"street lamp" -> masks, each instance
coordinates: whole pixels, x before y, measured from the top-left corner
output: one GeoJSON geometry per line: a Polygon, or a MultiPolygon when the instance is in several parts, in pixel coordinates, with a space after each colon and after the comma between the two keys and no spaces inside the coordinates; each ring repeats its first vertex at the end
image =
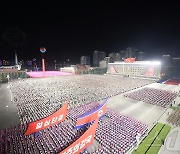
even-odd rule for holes
{"type": "Polygon", "coordinates": [[[8,111],[8,105],[6,105],[7,113],[8,111]]]}
{"type": "Polygon", "coordinates": [[[37,71],[37,67],[36,58],[33,58],[33,67],[34,71],[37,71]]]}
{"type": "Polygon", "coordinates": [[[6,78],[8,79],[8,88],[9,86],[9,80],[10,78],[9,73],[6,78]]]}

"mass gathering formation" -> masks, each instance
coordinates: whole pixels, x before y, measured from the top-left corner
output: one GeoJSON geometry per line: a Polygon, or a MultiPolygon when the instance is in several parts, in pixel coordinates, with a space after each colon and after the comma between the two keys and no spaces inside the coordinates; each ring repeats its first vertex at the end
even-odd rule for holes
{"type": "MultiPolygon", "coordinates": [[[[81,129],[74,129],[77,116],[85,113],[97,107],[99,105],[98,101],[80,105],[79,106],[68,111],[67,120],[64,121],[51,127],[49,127],[43,130],[39,131],[38,136],[35,134],[24,136],[24,132],[28,126],[25,124],[20,124],[19,126],[9,129],[5,129],[5,131],[0,131],[0,153],[14,153],[12,154],[19,153],[53,153],[53,152],[57,153],[61,151],[71,144],[85,132],[89,126],[81,129]]],[[[136,137],[138,132],[142,138],[147,130],[147,125],[143,124],[140,122],[129,117],[119,114],[109,108],[106,113],[104,118],[99,121],[98,128],[96,131],[96,135],[95,139],[100,142],[95,146],[95,150],[90,152],[97,154],[111,151],[114,153],[125,153],[129,149],[137,142],[136,137]]],[[[85,151],[81,153],[89,153],[85,151]]]]}
{"type": "MultiPolygon", "coordinates": [[[[0,130],[0,153],[10,154],[14,154],[18,153],[27,154],[31,153],[42,154],[58,153],[64,150],[78,139],[92,126],[92,122],[78,129],[75,128],[78,117],[98,108],[101,104],[101,102],[107,98],[127,92],[129,92],[123,96],[133,99],[164,107],[168,106],[179,93],[169,91],[151,88],[142,88],[139,90],[136,89],[155,82],[153,80],[104,75],[73,75],[64,77],[62,76],[57,77],[21,79],[15,80],[9,83],[10,90],[12,94],[12,102],[17,106],[20,123],[18,126],[13,126],[4,130],[0,130]],[[64,121],[36,132],[29,135],[24,135],[29,123],[34,122],[47,117],[51,115],[60,109],[67,100],[68,102],[67,116],[64,121]],[[136,91],[128,93],[132,90],[136,91]]],[[[149,126],[131,117],[127,116],[107,107],[107,108],[103,117],[99,119],[94,139],[96,141],[89,147],[81,152],[81,154],[89,153],[98,154],[110,153],[117,154],[122,154],[126,153],[137,144],[139,140],[143,138],[148,132],[149,126]]],[[[180,116],[175,112],[167,119],[172,123],[179,126],[174,118],[180,116]]]]}
{"type": "MultiPolygon", "coordinates": [[[[38,137],[34,134],[24,136],[24,133],[27,127],[27,125],[22,123],[19,127],[15,127],[11,129],[6,129],[5,131],[1,131],[1,151],[0,152],[5,153],[33,153],[50,153],[57,152],[61,151],[64,147],[65,146],[67,146],[76,139],[80,136],[81,136],[84,131],[85,130],[77,130],[77,131],[73,129],[74,125],[74,124],[71,120],[67,120],[58,124],[43,130],[38,132],[38,137]]],[[[79,107],[79,109],[84,109],[81,111],[86,112],[86,110],[91,109],[93,108],[94,104],[90,105],[88,105],[83,107],[79,107]]]]}
{"type": "Polygon", "coordinates": [[[171,104],[174,99],[178,96],[178,92],[172,92],[164,90],[157,89],[153,88],[144,88],[139,90],[123,95],[126,97],[136,100],[145,102],[151,104],[163,107],[166,107],[171,104]]]}
{"type": "Polygon", "coordinates": [[[131,147],[137,143],[137,140],[138,134],[140,138],[141,137],[146,133],[148,127],[146,126],[148,125],[143,124],[138,121],[126,116],[120,114],[110,109],[108,109],[106,113],[106,115],[108,118],[109,119],[105,120],[99,124],[99,128],[97,130],[96,137],[95,137],[99,143],[101,143],[101,147],[99,150],[99,154],[101,150],[105,152],[106,153],[123,153],[128,151],[131,147]],[[101,142],[102,141],[103,141],[105,142],[101,142]]]}
{"type": "Polygon", "coordinates": [[[41,119],[53,113],[60,108],[63,103],[68,99],[69,105],[69,109],[80,104],[95,101],[97,101],[114,96],[139,87],[152,83],[153,81],[149,80],[133,79],[114,76],[82,75],[84,76],[76,76],[56,77],[40,79],[39,78],[33,79],[20,80],[12,83],[11,85],[11,89],[14,101],[18,109],[18,113],[20,117],[21,123],[27,123],[41,119]]]}

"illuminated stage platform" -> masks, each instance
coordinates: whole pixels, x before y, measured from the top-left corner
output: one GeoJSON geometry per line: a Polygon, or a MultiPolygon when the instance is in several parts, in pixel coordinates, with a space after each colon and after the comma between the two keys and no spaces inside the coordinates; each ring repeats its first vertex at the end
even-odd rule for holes
{"type": "Polygon", "coordinates": [[[44,71],[39,71],[37,72],[27,72],[27,74],[29,77],[36,78],[50,77],[55,76],[61,76],[74,75],[73,73],[64,72],[56,71],[48,71],[42,72],[44,71]]]}

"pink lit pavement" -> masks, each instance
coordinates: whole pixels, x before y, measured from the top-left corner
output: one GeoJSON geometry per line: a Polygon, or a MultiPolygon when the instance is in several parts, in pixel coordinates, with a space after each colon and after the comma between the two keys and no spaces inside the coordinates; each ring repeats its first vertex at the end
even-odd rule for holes
{"type": "Polygon", "coordinates": [[[74,75],[74,73],[65,72],[57,71],[40,71],[36,72],[27,72],[27,75],[33,78],[37,78],[48,77],[57,76],[61,76],[74,75]]]}

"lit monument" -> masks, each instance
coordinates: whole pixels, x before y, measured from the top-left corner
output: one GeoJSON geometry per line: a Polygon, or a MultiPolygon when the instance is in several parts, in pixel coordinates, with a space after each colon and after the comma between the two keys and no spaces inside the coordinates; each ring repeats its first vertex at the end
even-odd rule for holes
{"type": "Polygon", "coordinates": [[[40,51],[42,54],[42,71],[45,72],[45,67],[44,54],[46,52],[46,48],[42,47],[41,46],[40,51]]]}
{"type": "MultiPolygon", "coordinates": [[[[26,72],[27,75],[32,78],[42,78],[46,77],[59,76],[63,76],[74,75],[74,73],[69,72],[55,71],[45,71],[45,66],[44,53],[46,52],[46,48],[42,47],[41,46],[40,51],[42,54],[42,71],[36,71],[26,72]]],[[[56,60],[55,62],[55,68],[56,66],[56,60]]]]}

